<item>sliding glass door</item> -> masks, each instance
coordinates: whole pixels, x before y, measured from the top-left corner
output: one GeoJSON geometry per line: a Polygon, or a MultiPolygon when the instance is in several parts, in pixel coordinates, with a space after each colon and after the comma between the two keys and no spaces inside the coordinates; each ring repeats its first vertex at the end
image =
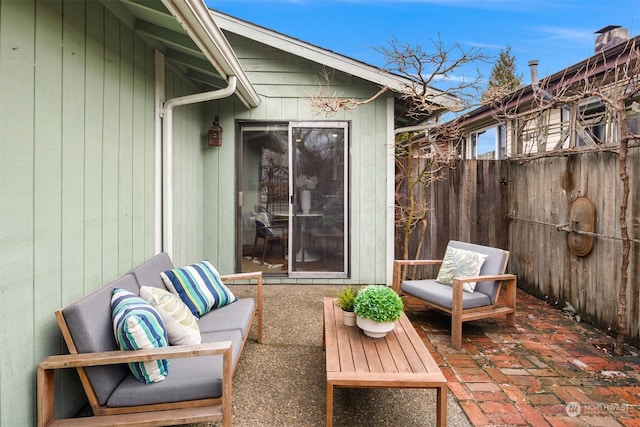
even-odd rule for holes
{"type": "Polygon", "coordinates": [[[292,277],[347,277],[349,272],[348,253],[348,206],[348,122],[299,122],[267,124],[239,123],[238,204],[238,258],[239,272],[260,270],[267,274],[286,274],[292,277]]]}
{"type": "Polygon", "coordinates": [[[348,143],[348,128],[346,122],[300,122],[289,124],[289,141],[290,193],[293,194],[291,232],[297,236],[289,241],[289,251],[297,255],[289,261],[289,274],[293,277],[314,276],[315,272],[322,271],[324,277],[345,277],[348,272],[348,175],[347,149],[348,143]]]}

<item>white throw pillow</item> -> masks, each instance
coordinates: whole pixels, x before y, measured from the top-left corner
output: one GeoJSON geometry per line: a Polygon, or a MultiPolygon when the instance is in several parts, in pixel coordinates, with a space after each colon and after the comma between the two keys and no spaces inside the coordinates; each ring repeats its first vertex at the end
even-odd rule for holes
{"type": "MultiPolygon", "coordinates": [[[[436,281],[443,284],[452,285],[453,279],[457,277],[461,278],[479,276],[482,266],[487,258],[487,255],[448,246],[445,253],[436,281]]],[[[463,283],[463,290],[470,293],[475,291],[476,282],[463,283]]]]}
{"type": "Polygon", "coordinates": [[[156,287],[142,286],[140,289],[140,296],[157,310],[161,317],[164,323],[170,345],[180,345],[201,344],[201,337],[196,318],[189,309],[179,297],[165,290],[156,287]]]}

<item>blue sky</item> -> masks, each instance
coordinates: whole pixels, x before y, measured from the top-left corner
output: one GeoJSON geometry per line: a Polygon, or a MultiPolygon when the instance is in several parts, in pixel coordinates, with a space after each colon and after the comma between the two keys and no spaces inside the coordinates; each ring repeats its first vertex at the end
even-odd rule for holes
{"type": "MultiPolygon", "coordinates": [[[[380,66],[384,65],[382,56],[373,48],[384,46],[393,38],[412,45],[422,45],[425,50],[430,50],[430,40],[440,36],[446,47],[458,43],[465,49],[480,47],[487,56],[495,58],[509,44],[516,59],[517,72],[523,76],[523,83],[529,82],[528,60],[539,59],[539,77],[559,71],[592,55],[594,51],[595,31],[609,25],[619,25],[628,29],[631,37],[640,34],[640,0],[427,0],[206,0],[207,5],[214,9],[370,64],[380,66]]],[[[483,73],[487,78],[491,71],[491,64],[480,66],[483,73]]]]}

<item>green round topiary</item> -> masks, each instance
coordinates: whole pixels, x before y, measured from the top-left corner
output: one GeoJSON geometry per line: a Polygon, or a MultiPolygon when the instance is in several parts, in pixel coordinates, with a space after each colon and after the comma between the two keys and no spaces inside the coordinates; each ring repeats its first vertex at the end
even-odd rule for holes
{"type": "Polygon", "coordinates": [[[400,318],[404,308],[403,301],[392,288],[382,285],[370,285],[360,290],[354,302],[354,311],[357,316],[371,320],[375,322],[393,322],[400,318]]]}

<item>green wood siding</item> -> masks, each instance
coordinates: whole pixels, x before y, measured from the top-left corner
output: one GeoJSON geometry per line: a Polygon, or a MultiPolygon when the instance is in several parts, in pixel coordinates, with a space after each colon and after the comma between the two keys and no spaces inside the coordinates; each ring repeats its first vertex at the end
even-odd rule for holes
{"type": "MultiPolygon", "coordinates": [[[[199,261],[203,258],[203,153],[206,149],[206,134],[200,129],[207,129],[206,121],[203,114],[204,104],[194,104],[176,107],[173,111],[173,247],[172,259],[175,265],[183,265],[199,261]]],[[[166,71],[166,100],[197,92],[181,76],[168,67],[166,71]]]]}
{"type": "MultiPolygon", "coordinates": [[[[2,356],[0,360],[0,425],[35,425],[35,366],[40,357],[64,352],[53,311],[121,274],[154,254],[154,166],[153,162],[154,112],[153,50],[96,1],[0,1],[0,274],[5,278],[0,285],[2,356]]],[[[66,415],[78,409],[82,402],[74,375],[64,375],[60,382],[64,396],[57,409],[66,415]]]]}
{"type": "MultiPolygon", "coordinates": [[[[205,153],[205,194],[204,255],[215,261],[223,272],[234,271],[235,219],[236,212],[235,159],[235,121],[239,119],[248,120],[345,120],[350,122],[350,171],[351,175],[350,194],[351,201],[350,238],[351,279],[307,279],[269,278],[269,283],[385,283],[387,267],[385,258],[387,242],[385,217],[386,213],[387,115],[387,100],[383,98],[348,112],[341,112],[330,118],[314,113],[309,99],[318,92],[318,79],[323,66],[232,34],[226,34],[244,69],[261,97],[261,105],[249,111],[228,99],[211,104],[211,116],[219,115],[223,131],[223,147],[209,150],[205,153]]],[[[335,71],[332,75],[332,90],[346,97],[367,99],[378,91],[378,87],[355,77],[335,71]]]]}

